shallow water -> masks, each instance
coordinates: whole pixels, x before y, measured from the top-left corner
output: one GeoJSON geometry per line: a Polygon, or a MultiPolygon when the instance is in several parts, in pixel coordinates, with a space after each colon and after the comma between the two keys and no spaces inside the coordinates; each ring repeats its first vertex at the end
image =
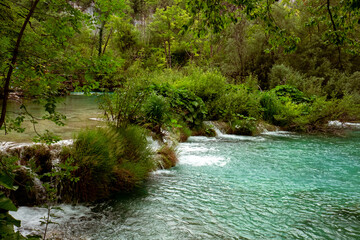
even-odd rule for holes
{"type": "MultiPolygon", "coordinates": [[[[42,134],[49,130],[64,139],[68,139],[73,138],[73,134],[80,130],[81,128],[94,127],[104,124],[93,119],[101,117],[101,112],[97,105],[97,96],[71,95],[59,99],[56,110],[66,116],[65,126],[58,126],[54,123],[50,121],[41,119],[45,112],[43,105],[32,102],[24,102],[27,109],[36,119],[38,122],[36,126],[37,131],[42,134]]],[[[7,135],[4,135],[4,131],[0,132],[0,141],[25,142],[31,142],[35,134],[33,126],[30,122],[30,118],[26,117],[24,122],[21,126],[25,128],[25,132],[21,133],[11,132],[7,135]]],[[[11,100],[8,106],[8,114],[12,116],[18,116],[15,114],[20,112],[20,103],[11,100]]]]}
{"type": "MultiPolygon", "coordinates": [[[[144,187],[130,196],[118,196],[113,200],[94,206],[68,210],[70,215],[75,211],[82,213],[81,217],[59,219],[59,225],[54,228],[63,234],[63,239],[222,239],[360,239],[360,132],[355,132],[346,137],[306,136],[283,132],[265,134],[259,137],[247,137],[223,135],[218,138],[191,137],[188,142],[180,144],[178,151],[180,157],[178,165],[170,170],[163,170],[153,173],[144,187]]],[[[36,220],[27,221],[27,215],[32,216],[30,208],[20,208],[16,216],[21,218],[29,231],[29,226],[35,226],[36,220]]]]}

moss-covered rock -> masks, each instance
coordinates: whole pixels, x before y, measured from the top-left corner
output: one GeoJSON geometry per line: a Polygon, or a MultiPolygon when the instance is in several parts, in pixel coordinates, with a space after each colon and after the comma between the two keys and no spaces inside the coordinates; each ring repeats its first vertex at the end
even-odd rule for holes
{"type": "Polygon", "coordinates": [[[10,192],[10,197],[14,203],[18,206],[33,206],[43,204],[46,200],[46,192],[41,182],[34,173],[31,173],[31,170],[23,166],[22,166],[14,171],[15,176],[14,180],[16,185],[18,186],[18,190],[10,192]]]}

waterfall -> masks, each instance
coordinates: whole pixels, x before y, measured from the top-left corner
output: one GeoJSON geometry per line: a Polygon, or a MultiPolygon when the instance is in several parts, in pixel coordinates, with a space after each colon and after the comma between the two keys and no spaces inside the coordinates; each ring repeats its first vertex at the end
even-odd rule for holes
{"type": "Polygon", "coordinates": [[[154,151],[156,152],[156,151],[160,149],[161,146],[160,145],[158,141],[156,140],[152,140],[154,139],[150,136],[147,136],[146,138],[148,143],[149,143],[150,148],[154,151]]]}
{"type": "Polygon", "coordinates": [[[216,132],[216,136],[219,137],[223,137],[226,135],[224,134],[223,134],[219,128],[214,125],[212,125],[215,132],[216,132]]]}
{"type": "Polygon", "coordinates": [[[222,132],[221,131],[218,127],[216,123],[211,121],[206,121],[203,123],[209,126],[214,129],[215,132],[217,137],[225,137],[223,136],[227,135],[222,132]]]}

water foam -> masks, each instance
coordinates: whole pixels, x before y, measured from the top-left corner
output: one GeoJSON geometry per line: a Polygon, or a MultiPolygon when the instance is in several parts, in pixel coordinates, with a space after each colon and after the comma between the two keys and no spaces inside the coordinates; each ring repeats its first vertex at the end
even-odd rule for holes
{"type": "Polygon", "coordinates": [[[328,123],[328,126],[343,128],[349,127],[352,128],[360,128],[360,123],[343,122],[341,122],[337,120],[333,121],[329,121],[328,123]]]}
{"type": "Polygon", "coordinates": [[[226,158],[221,156],[210,156],[212,155],[206,156],[186,155],[182,156],[180,156],[179,160],[179,164],[183,164],[190,165],[197,167],[204,166],[209,166],[213,165],[222,167],[226,165],[228,163],[229,159],[226,158]]]}
{"type": "Polygon", "coordinates": [[[275,136],[294,136],[294,133],[293,132],[285,131],[265,131],[261,133],[262,135],[275,136]]]}
{"type": "MultiPolygon", "coordinates": [[[[33,207],[19,207],[17,211],[10,211],[10,214],[16,219],[21,220],[21,227],[15,229],[25,236],[32,235],[42,235],[45,229],[45,225],[41,223],[46,216],[47,218],[47,208],[33,207]]],[[[51,221],[55,223],[49,225],[49,235],[56,233],[59,235],[63,235],[65,233],[61,233],[61,226],[69,222],[77,222],[82,220],[83,218],[91,216],[92,214],[91,208],[79,205],[75,206],[68,205],[62,204],[64,205],[58,205],[59,209],[55,209],[51,210],[52,218],[51,216],[51,221]]]]}

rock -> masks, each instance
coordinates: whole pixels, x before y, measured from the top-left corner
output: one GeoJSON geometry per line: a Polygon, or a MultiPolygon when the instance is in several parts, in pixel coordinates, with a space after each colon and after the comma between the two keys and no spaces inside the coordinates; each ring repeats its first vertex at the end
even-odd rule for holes
{"type": "Polygon", "coordinates": [[[10,192],[10,199],[18,206],[33,206],[43,204],[46,200],[46,191],[41,182],[37,177],[37,175],[30,172],[32,171],[24,166],[20,166],[19,168],[14,171],[15,177],[15,181],[14,185],[18,186],[18,190],[10,192]]]}

